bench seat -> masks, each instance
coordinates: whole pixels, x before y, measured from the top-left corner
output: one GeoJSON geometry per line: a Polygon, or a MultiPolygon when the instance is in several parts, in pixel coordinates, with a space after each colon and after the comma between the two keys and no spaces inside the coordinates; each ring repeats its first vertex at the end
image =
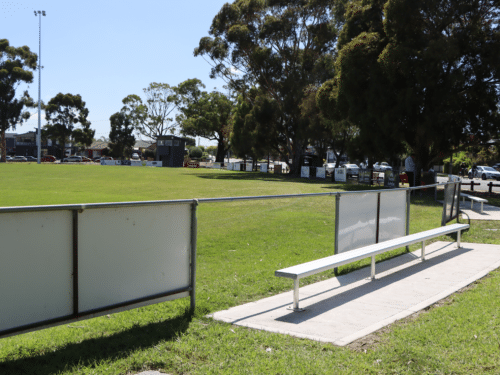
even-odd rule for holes
{"type": "Polygon", "coordinates": [[[385,252],[413,244],[418,242],[422,242],[422,260],[425,260],[425,241],[442,235],[457,232],[457,247],[460,247],[460,237],[461,231],[469,228],[469,224],[453,224],[413,234],[366,246],[356,249],[316,260],[275,271],[275,276],[289,278],[294,280],[293,311],[302,311],[299,307],[299,279],[362,259],[372,256],[371,271],[371,278],[375,279],[375,256],[385,252]]]}
{"type": "Polygon", "coordinates": [[[461,193],[460,195],[463,199],[464,203],[466,198],[467,199],[471,200],[471,211],[473,208],[473,203],[476,202],[480,203],[480,213],[483,213],[483,203],[488,203],[488,201],[486,199],[477,197],[472,195],[464,194],[466,193],[461,193]]]}

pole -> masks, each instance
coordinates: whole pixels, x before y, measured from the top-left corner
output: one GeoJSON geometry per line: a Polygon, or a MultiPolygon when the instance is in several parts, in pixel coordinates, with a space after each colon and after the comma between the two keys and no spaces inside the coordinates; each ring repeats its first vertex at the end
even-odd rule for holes
{"type": "Polygon", "coordinates": [[[39,55],[38,68],[39,72],[38,93],[38,122],[37,143],[37,163],[40,164],[41,162],[41,17],[46,15],[45,11],[35,11],[35,17],[38,13],[39,19],[39,55]]]}

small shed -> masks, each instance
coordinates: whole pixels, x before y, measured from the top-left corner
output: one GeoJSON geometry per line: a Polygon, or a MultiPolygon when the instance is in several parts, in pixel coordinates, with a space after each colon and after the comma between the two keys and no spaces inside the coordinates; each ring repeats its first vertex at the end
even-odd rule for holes
{"type": "Polygon", "coordinates": [[[157,145],[156,160],[161,161],[163,167],[183,167],[184,157],[184,152],[186,140],[183,138],[172,135],[167,135],[163,136],[157,136],[157,145]]]}

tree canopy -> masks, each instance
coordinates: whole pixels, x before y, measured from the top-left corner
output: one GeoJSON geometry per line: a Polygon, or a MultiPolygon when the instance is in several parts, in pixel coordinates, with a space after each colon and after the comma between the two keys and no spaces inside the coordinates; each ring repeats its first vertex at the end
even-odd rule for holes
{"type": "Polygon", "coordinates": [[[25,46],[16,48],[10,45],[8,39],[0,39],[0,147],[1,161],[5,163],[6,151],[6,143],[5,132],[10,128],[15,129],[16,125],[29,117],[29,113],[23,111],[24,106],[31,100],[26,90],[21,97],[16,97],[16,90],[21,83],[31,83],[33,79],[33,75],[32,70],[35,70],[37,65],[37,55],[30,51],[29,47],[25,46]]]}
{"type": "Polygon", "coordinates": [[[290,1],[268,0],[237,0],[230,4],[225,4],[213,20],[209,33],[212,36],[202,38],[194,52],[195,56],[207,56],[213,63],[211,77],[223,77],[228,83],[230,88],[242,94],[252,86],[259,90],[259,95],[272,102],[275,113],[269,113],[270,117],[278,121],[269,124],[274,128],[270,132],[278,134],[276,148],[279,149],[287,162],[292,158],[291,173],[296,175],[300,170],[299,160],[307,145],[307,130],[308,122],[301,118],[299,105],[303,97],[303,89],[311,84],[320,84],[331,77],[332,54],[336,40],[336,30],[331,21],[333,0],[294,0],[290,1]]]}
{"type": "Polygon", "coordinates": [[[129,116],[122,112],[117,112],[110,116],[110,123],[111,129],[109,135],[109,147],[111,155],[118,158],[123,158],[131,153],[135,144],[135,138],[133,134],[135,129],[129,116]]]}
{"type": "Polygon", "coordinates": [[[388,157],[406,150],[416,154],[417,167],[427,167],[441,155],[450,153],[453,148],[470,143],[470,141],[488,138],[499,126],[498,112],[500,72],[500,38],[498,20],[499,0],[459,0],[451,2],[446,0],[355,0],[347,4],[344,25],[338,39],[339,52],[335,64],[336,77],[325,83],[317,96],[318,107],[336,118],[349,120],[359,127],[358,140],[368,154],[379,156],[381,151],[388,157]]]}
{"type": "Polygon", "coordinates": [[[224,156],[229,147],[229,138],[231,131],[231,115],[233,108],[233,103],[227,96],[217,91],[211,92],[201,91],[205,86],[199,79],[190,79],[183,82],[176,87],[177,97],[176,102],[179,109],[180,113],[176,118],[181,127],[181,132],[185,135],[194,137],[199,136],[213,141],[217,141],[217,147],[216,162],[223,162],[224,156]]]}
{"type": "Polygon", "coordinates": [[[91,144],[96,130],[89,129],[91,124],[87,119],[89,112],[86,106],[80,95],[74,95],[69,93],[65,94],[59,93],[49,101],[45,107],[45,111],[47,123],[44,127],[44,137],[48,138],[52,138],[58,141],[60,147],[64,148],[66,144],[71,141],[87,146],[91,144]],[[74,128],[78,123],[81,128],[74,128]]]}
{"type": "Polygon", "coordinates": [[[175,91],[171,86],[165,83],[152,82],[148,87],[143,89],[145,96],[145,103],[138,94],[129,95],[122,100],[124,105],[122,112],[127,114],[139,133],[151,139],[155,139],[159,136],[165,135],[169,132],[173,134],[177,124],[173,122],[172,112],[176,109],[175,100],[175,91]]]}

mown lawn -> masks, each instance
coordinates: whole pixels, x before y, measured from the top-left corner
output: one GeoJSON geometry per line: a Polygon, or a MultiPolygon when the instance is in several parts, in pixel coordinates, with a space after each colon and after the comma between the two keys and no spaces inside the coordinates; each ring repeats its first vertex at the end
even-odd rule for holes
{"type": "MultiPolygon", "coordinates": [[[[394,324],[390,330],[381,334],[376,345],[367,345],[366,350],[357,350],[233,326],[205,318],[206,314],[291,289],[291,281],[273,276],[276,269],[332,254],[334,239],[334,197],[309,198],[221,203],[201,203],[198,211],[197,308],[194,314],[188,313],[189,299],[182,299],[12,337],[0,339],[0,374],[133,374],[150,368],[171,374],[344,374],[496,374],[500,373],[500,272],[496,271],[478,282],[466,292],[454,295],[442,306],[430,309],[416,318],[394,324]]],[[[357,188],[352,185],[313,182],[257,173],[157,168],[110,167],[87,165],[0,164],[0,206],[10,206],[129,201],[325,192],[357,188]]],[[[414,197],[411,208],[411,233],[441,225],[441,207],[428,197],[414,197]]],[[[499,223],[477,221],[461,239],[465,242],[500,243],[499,223]]],[[[335,276],[331,271],[305,279],[304,284],[335,276]]],[[[368,264],[368,260],[341,268],[342,273],[368,264]]],[[[385,256],[393,256],[405,250],[401,249],[385,256]]]]}

